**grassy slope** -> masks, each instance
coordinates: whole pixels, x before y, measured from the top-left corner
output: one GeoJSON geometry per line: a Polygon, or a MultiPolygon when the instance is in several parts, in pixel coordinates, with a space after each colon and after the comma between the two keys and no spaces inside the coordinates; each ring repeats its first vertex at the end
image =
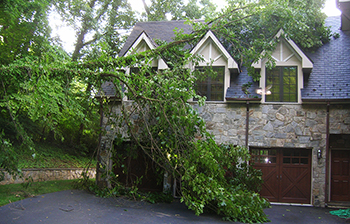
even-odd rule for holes
{"type": "MultiPolygon", "coordinates": [[[[84,168],[89,163],[91,158],[83,153],[73,149],[62,146],[49,144],[37,144],[35,147],[35,151],[27,152],[18,149],[17,152],[18,164],[20,169],[29,168],[84,168]],[[35,158],[31,155],[35,153],[35,158]]],[[[0,206],[26,198],[35,196],[64,190],[73,189],[74,180],[61,180],[57,181],[29,182],[18,184],[0,185],[0,206]]],[[[96,164],[94,160],[91,164],[96,164]]]]}
{"type": "MultiPolygon", "coordinates": [[[[44,144],[36,144],[35,151],[29,152],[24,152],[20,150],[17,150],[19,162],[19,169],[30,168],[82,168],[86,166],[90,161],[91,157],[87,156],[75,149],[68,148],[63,146],[44,144]],[[36,156],[33,159],[33,154],[36,156]]],[[[93,160],[92,164],[95,164],[93,160]]]]}
{"type": "Polygon", "coordinates": [[[66,190],[73,189],[73,184],[74,180],[63,180],[59,181],[52,181],[36,182],[32,182],[19,184],[0,185],[0,206],[6,205],[6,204],[21,200],[26,198],[31,197],[38,195],[49,193],[66,190]]]}

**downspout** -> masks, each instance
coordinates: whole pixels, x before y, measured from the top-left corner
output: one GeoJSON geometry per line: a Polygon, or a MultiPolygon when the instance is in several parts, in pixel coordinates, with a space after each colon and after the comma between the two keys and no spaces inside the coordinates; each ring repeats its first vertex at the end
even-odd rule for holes
{"type": "Polygon", "coordinates": [[[246,101],[246,125],[245,140],[245,147],[248,148],[248,144],[249,128],[249,101],[246,101]]]}
{"type": "Polygon", "coordinates": [[[325,163],[326,169],[326,179],[325,184],[326,182],[325,191],[325,200],[326,206],[327,206],[329,194],[329,189],[330,191],[329,184],[329,117],[330,103],[328,100],[327,105],[326,122],[326,154],[325,152],[326,159],[325,163]]]}

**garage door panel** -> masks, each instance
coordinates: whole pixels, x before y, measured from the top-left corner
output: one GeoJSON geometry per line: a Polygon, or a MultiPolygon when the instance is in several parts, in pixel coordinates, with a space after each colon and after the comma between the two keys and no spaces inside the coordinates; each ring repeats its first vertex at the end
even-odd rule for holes
{"type": "MultiPolygon", "coordinates": [[[[291,149],[275,149],[276,164],[272,165],[267,163],[265,164],[261,163],[253,167],[262,170],[264,183],[260,192],[262,196],[268,199],[272,202],[305,203],[310,203],[311,191],[311,150],[291,149]]],[[[261,158],[259,161],[263,161],[261,158]]]]}
{"type": "Polygon", "coordinates": [[[289,201],[293,199],[293,202],[296,203],[304,203],[302,202],[307,201],[306,199],[307,195],[297,187],[295,186],[290,189],[289,189],[284,192],[282,192],[282,197],[281,202],[291,202],[289,201]]]}
{"type": "Polygon", "coordinates": [[[292,180],[292,181],[297,180],[303,177],[308,174],[309,169],[307,168],[309,167],[293,166],[283,166],[282,171],[282,176],[286,176],[292,180]]]}
{"type": "Polygon", "coordinates": [[[265,196],[262,196],[267,199],[271,202],[277,202],[278,200],[278,192],[275,191],[274,187],[268,186],[270,185],[263,184],[261,188],[260,194],[265,196]]]}
{"type": "Polygon", "coordinates": [[[263,174],[262,179],[263,177],[263,182],[260,193],[262,195],[271,201],[272,201],[276,202],[278,197],[278,193],[275,188],[276,184],[278,184],[278,181],[276,177],[277,176],[276,167],[275,165],[269,165],[265,166],[255,166],[256,169],[261,169],[261,170],[263,174]]]}

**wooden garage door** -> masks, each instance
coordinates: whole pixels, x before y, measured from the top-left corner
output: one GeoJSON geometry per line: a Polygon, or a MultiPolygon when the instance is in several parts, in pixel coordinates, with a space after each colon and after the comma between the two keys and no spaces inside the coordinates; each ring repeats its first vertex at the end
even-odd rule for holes
{"type": "Polygon", "coordinates": [[[350,201],[350,187],[349,183],[350,179],[350,168],[349,164],[350,156],[350,150],[332,150],[331,153],[331,200],[334,201],[350,201]]]}
{"type": "Polygon", "coordinates": [[[251,149],[253,167],[262,170],[263,174],[263,180],[264,182],[260,194],[272,202],[299,203],[310,204],[311,188],[311,150],[305,149],[251,149]]]}

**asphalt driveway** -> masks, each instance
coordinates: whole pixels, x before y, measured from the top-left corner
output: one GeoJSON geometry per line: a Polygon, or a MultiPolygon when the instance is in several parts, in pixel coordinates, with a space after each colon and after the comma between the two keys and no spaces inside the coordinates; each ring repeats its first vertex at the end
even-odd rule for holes
{"type": "MultiPolygon", "coordinates": [[[[16,202],[0,207],[0,224],[17,223],[25,224],[48,223],[74,223],[78,224],[103,223],[116,223],[121,224],[128,223],[169,223],[173,224],[180,223],[230,223],[221,220],[221,218],[212,214],[204,214],[200,216],[196,216],[192,211],[187,209],[185,205],[177,201],[169,204],[164,203],[154,204],[150,204],[146,202],[132,201],[126,199],[122,197],[116,198],[99,198],[87,192],[78,190],[67,190],[43,195],[16,202]]],[[[272,223],[316,223],[345,223],[345,219],[340,218],[329,214],[330,209],[309,207],[291,206],[273,206],[265,211],[272,223]]]]}

